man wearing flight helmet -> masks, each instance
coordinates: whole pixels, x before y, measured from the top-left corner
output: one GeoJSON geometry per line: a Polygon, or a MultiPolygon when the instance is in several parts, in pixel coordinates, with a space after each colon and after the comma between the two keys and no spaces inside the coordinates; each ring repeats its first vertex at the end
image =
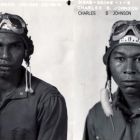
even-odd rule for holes
{"type": "Polygon", "coordinates": [[[103,58],[103,61],[106,66],[107,72],[107,81],[105,87],[105,89],[101,90],[101,102],[97,103],[89,112],[86,121],[84,136],[84,140],[140,140],[140,21],[133,20],[131,21],[122,21],[124,20],[115,22],[112,28],[112,32],[110,37],[109,44],[110,46],[107,48],[103,58]],[[111,92],[111,76],[118,86],[117,90],[113,95],[111,92]]]}
{"type": "Polygon", "coordinates": [[[67,134],[67,113],[65,101],[63,97],[55,87],[31,75],[30,66],[30,57],[33,52],[34,45],[31,39],[27,34],[28,33],[27,26],[23,19],[19,16],[6,13],[4,14],[1,13],[0,16],[0,139],[3,140],[66,140],[67,134]],[[27,66],[26,70],[22,65],[23,60],[25,60],[27,66]]]}

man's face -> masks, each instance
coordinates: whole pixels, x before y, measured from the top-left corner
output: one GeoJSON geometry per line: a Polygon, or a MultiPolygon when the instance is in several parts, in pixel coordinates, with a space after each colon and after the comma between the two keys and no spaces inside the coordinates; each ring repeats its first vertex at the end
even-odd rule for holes
{"type": "Polygon", "coordinates": [[[13,74],[20,68],[24,58],[25,52],[24,45],[22,39],[17,35],[9,33],[0,33],[0,77],[4,77],[9,76],[13,74]]]}
{"type": "Polygon", "coordinates": [[[110,68],[111,74],[114,80],[122,91],[123,91],[123,93],[131,94],[136,93],[140,91],[140,46],[128,45],[122,45],[124,46],[119,46],[115,48],[111,54],[110,58],[110,62],[109,66],[110,68]]]}

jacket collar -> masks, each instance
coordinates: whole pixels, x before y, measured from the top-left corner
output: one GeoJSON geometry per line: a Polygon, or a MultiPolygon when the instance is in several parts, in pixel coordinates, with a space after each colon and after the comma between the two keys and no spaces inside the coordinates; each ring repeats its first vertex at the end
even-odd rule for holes
{"type": "MultiPolygon", "coordinates": [[[[26,86],[25,81],[26,81],[25,77],[25,73],[26,71],[24,67],[22,67],[22,74],[21,79],[16,89],[10,93],[7,97],[9,99],[18,99],[27,98],[28,94],[34,94],[34,92],[32,93],[25,92],[25,84],[26,86]]],[[[33,78],[32,80],[32,88],[35,89],[35,83],[33,82],[33,78]]]]}
{"type": "MultiPolygon", "coordinates": [[[[129,131],[130,130],[126,127],[128,126],[127,123],[129,123],[129,119],[128,122],[126,118],[123,113],[123,111],[124,113],[126,108],[128,109],[126,104],[121,100],[119,99],[121,98],[119,88],[113,95],[113,104],[112,102],[113,111],[114,115],[112,116],[112,120],[114,127],[114,133],[112,128],[112,132],[110,136],[113,140],[121,140],[119,139],[127,140],[131,140],[130,135],[130,133],[126,131],[129,131]],[[120,106],[120,104],[124,106],[121,108],[120,108],[119,104],[120,106]],[[125,110],[122,110],[123,109],[125,110]]],[[[110,121],[110,127],[111,125],[111,119],[110,121]]],[[[108,137],[107,139],[109,139],[108,137]]]]}
{"type": "Polygon", "coordinates": [[[131,111],[127,103],[127,102],[124,97],[119,88],[118,88],[116,92],[114,93],[113,98],[113,105],[115,108],[119,108],[123,114],[127,121],[128,120],[129,120],[135,117],[140,116],[140,110],[139,109],[134,112],[131,112],[131,111]]]}

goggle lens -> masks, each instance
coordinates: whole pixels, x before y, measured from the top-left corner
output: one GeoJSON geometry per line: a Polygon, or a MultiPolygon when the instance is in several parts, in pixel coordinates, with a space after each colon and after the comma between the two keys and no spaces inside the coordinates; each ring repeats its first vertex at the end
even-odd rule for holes
{"type": "Polygon", "coordinates": [[[140,32],[140,23],[136,25],[137,30],[140,32]]]}
{"type": "Polygon", "coordinates": [[[22,27],[22,24],[21,23],[18,19],[11,17],[9,17],[9,19],[13,25],[14,26],[19,29],[23,28],[22,27]]]}
{"type": "Polygon", "coordinates": [[[128,27],[128,25],[124,23],[123,24],[119,24],[121,25],[115,27],[114,31],[114,35],[120,34],[121,32],[125,31],[128,27]]]}

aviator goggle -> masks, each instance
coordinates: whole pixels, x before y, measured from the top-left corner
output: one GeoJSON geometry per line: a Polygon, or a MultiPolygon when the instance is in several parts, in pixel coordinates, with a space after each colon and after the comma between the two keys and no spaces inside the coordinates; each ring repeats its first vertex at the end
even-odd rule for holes
{"type": "Polygon", "coordinates": [[[12,32],[18,34],[27,34],[27,29],[25,21],[20,17],[16,15],[12,15],[7,13],[3,14],[0,14],[0,32],[12,32]]]}
{"type": "Polygon", "coordinates": [[[135,36],[139,38],[140,38],[140,21],[133,20],[131,21],[125,21],[121,20],[117,22],[113,25],[112,30],[111,36],[111,40],[114,41],[120,40],[122,38],[126,35],[128,31],[132,30],[135,36]]]}

